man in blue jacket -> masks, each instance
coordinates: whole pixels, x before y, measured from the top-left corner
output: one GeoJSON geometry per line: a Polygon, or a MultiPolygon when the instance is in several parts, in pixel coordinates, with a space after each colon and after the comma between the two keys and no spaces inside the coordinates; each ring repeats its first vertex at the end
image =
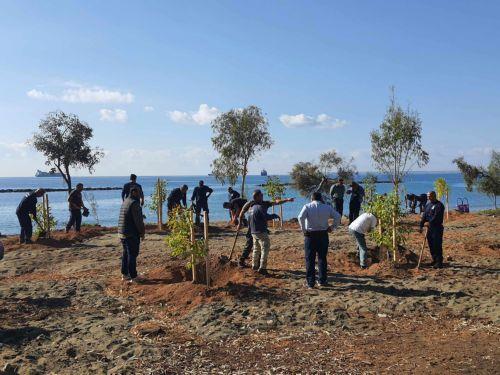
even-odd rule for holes
{"type": "Polygon", "coordinates": [[[424,226],[428,228],[426,237],[431,255],[433,260],[432,264],[433,268],[443,268],[443,251],[442,247],[444,227],[443,228],[444,205],[438,200],[434,191],[430,191],[427,195],[429,201],[426,205],[420,224],[420,232],[422,232],[424,226]]]}
{"type": "Polygon", "coordinates": [[[213,192],[213,189],[205,185],[204,186],[204,181],[200,180],[199,182],[199,186],[195,187],[192,194],[191,200],[194,206],[195,210],[195,224],[198,225],[200,224],[200,220],[201,210],[206,211],[208,216],[209,211],[208,206],[208,199],[213,192]]]}
{"type": "Polygon", "coordinates": [[[37,198],[42,197],[45,193],[45,189],[37,189],[36,191],[26,194],[21,201],[16,210],[16,214],[18,218],[21,228],[20,235],[19,239],[21,244],[28,244],[32,243],[32,233],[33,229],[32,222],[30,215],[31,214],[36,221],[36,212],[37,198]]]}

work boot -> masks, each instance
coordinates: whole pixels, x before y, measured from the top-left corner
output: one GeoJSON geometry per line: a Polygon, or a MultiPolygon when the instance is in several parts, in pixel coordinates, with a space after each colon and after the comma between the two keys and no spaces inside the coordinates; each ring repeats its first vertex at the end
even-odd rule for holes
{"type": "Polygon", "coordinates": [[[238,264],[239,267],[242,268],[246,268],[249,266],[245,263],[245,259],[239,259],[238,264]]]}
{"type": "Polygon", "coordinates": [[[257,271],[259,270],[259,266],[257,265],[253,265],[252,268],[252,270],[257,271]]]}
{"type": "Polygon", "coordinates": [[[258,268],[258,273],[265,276],[269,275],[268,271],[265,269],[260,268],[259,270],[258,268]]]}
{"type": "Polygon", "coordinates": [[[439,269],[443,268],[443,266],[442,262],[436,262],[432,267],[435,269],[439,269]]]}
{"type": "Polygon", "coordinates": [[[30,239],[27,239],[25,242],[25,244],[31,244],[34,242],[30,239]]]}

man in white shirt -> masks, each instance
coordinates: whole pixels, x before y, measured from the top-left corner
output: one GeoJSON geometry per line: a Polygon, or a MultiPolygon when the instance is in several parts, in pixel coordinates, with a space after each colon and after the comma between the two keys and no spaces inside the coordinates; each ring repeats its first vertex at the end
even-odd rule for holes
{"type": "Polygon", "coordinates": [[[320,191],[312,194],[312,201],[304,206],[298,216],[299,225],[304,234],[304,242],[306,266],[306,279],[307,287],[311,289],[315,287],[316,280],[315,269],[317,254],[318,260],[318,283],[321,287],[328,286],[327,277],[327,268],[328,232],[339,226],[341,217],[339,213],[333,209],[331,205],[323,203],[320,191]],[[329,225],[329,218],[333,219],[333,226],[329,225]]]}
{"type": "Polygon", "coordinates": [[[357,243],[357,247],[359,251],[360,265],[362,269],[367,269],[366,260],[367,247],[366,244],[365,235],[375,229],[377,225],[377,219],[374,214],[368,213],[364,213],[356,218],[349,226],[349,233],[355,237],[357,243]]]}

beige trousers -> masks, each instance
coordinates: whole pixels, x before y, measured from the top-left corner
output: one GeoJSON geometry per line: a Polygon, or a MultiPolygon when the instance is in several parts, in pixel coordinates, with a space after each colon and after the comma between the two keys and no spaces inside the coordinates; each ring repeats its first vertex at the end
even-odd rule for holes
{"type": "Polygon", "coordinates": [[[254,244],[253,245],[252,268],[267,269],[267,260],[269,252],[270,246],[270,241],[268,233],[260,233],[258,234],[252,234],[254,244]]]}

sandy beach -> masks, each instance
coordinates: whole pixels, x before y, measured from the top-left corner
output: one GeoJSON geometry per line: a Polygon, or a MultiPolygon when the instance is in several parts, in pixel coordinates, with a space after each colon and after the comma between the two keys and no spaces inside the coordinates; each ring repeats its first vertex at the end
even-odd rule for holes
{"type": "MultiPolygon", "coordinates": [[[[17,245],[15,236],[5,239],[6,253],[0,264],[0,374],[65,374],[278,373],[453,373],[492,374],[500,367],[499,331],[500,323],[499,285],[500,255],[500,221],[498,217],[471,214],[454,216],[446,223],[444,240],[445,268],[437,271],[426,266],[430,259],[426,248],[423,268],[416,270],[412,259],[396,269],[383,259],[366,270],[359,270],[353,241],[344,225],[330,236],[329,267],[330,288],[307,290],[304,286],[303,238],[295,223],[286,223],[284,229],[272,229],[268,277],[260,276],[250,269],[241,270],[233,264],[219,264],[218,256],[229,252],[235,231],[221,222],[210,227],[212,288],[192,284],[180,260],[170,258],[164,243],[165,233],[149,229],[138,260],[138,269],[145,279],[141,284],[131,284],[121,282],[119,266],[121,246],[113,228],[86,227],[80,235],[56,233],[52,240],[41,240],[33,246],[17,245]]],[[[417,231],[417,215],[406,220],[415,229],[406,248],[418,253],[422,238],[417,231]]],[[[237,249],[238,254],[244,241],[240,238],[237,249]]]]}

